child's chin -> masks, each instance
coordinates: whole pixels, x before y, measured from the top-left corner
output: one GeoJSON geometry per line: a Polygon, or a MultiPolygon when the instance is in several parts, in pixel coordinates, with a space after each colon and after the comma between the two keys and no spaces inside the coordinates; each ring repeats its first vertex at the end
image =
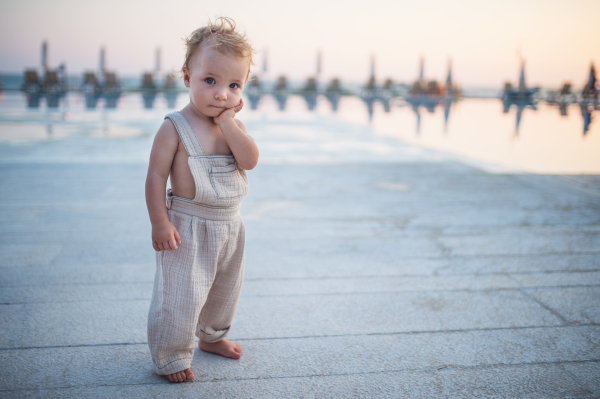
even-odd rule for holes
{"type": "Polygon", "coordinates": [[[205,115],[209,117],[216,117],[222,113],[223,109],[220,109],[211,107],[211,108],[206,109],[204,112],[205,115]]]}

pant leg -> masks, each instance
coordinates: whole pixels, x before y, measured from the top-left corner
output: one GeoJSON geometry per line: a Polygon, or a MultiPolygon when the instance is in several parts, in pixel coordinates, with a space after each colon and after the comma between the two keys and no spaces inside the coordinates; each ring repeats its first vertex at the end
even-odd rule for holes
{"type": "Polygon", "coordinates": [[[169,219],[177,229],[182,241],[177,250],[157,252],[157,268],[151,305],[148,320],[148,341],[156,373],[160,375],[172,374],[190,367],[194,352],[194,332],[200,312],[205,302],[216,273],[217,257],[220,250],[214,241],[214,234],[207,230],[207,221],[193,216],[169,210],[169,219]]]}
{"type": "Polygon", "coordinates": [[[227,229],[222,230],[226,243],[220,255],[215,278],[205,303],[201,310],[196,329],[196,336],[206,342],[217,342],[228,335],[235,313],[242,285],[244,270],[245,236],[245,227],[241,216],[235,220],[228,223],[227,229]]]}

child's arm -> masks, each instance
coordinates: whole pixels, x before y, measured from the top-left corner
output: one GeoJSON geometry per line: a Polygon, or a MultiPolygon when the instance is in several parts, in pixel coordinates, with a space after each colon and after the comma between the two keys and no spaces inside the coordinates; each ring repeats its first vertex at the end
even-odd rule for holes
{"type": "Polygon", "coordinates": [[[152,226],[152,242],[153,246],[156,251],[168,250],[173,250],[177,249],[177,243],[181,243],[180,236],[173,224],[169,221],[165,203],[166,182],[169,176],[173,160],[178,148],[179,138],[174,126],[170,120],[165,120],[159,129],[155,137],[151,152],[145,190],[146,196],[146,201],[152,226]]]}
{"type": "Polygon", "coordinates": [[[254,168],[258,162],[259,154],[258,148],[253,140],[247,134],[246,128],[242,122],[234,118],[236,113],[242,109],[244,103],[240,98],[240,103],[235,107],[224,110],[220,115],[214,118],[214,122],[218,125],[228,144],[239,166],[245,170],[250,170],[254,168]]]}

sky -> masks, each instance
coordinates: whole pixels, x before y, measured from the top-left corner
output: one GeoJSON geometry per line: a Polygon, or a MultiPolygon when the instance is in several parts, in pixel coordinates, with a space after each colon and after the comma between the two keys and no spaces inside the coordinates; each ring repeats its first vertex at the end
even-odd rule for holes
{"type": "Polygon", "coordinates": [[[258,51],[256,70],[260,69],[263,59],[267,53],[269,78],[284,74],[291,79],[304,79],[315,74],[317,51],[322,52],[322,80],[338,77],[343,81],[363,82],[370,73],[370,56],[375,56],[377,78],[409,83],[417,77],[420,56],[425,58],[425,78],[445,80],[449,59],[452,60],[454,79],[465,87],[501,87],[505,81],[518,80],[520,56],[526,59],[527,84],[554,88],[569,80],[578,88],[586,82],[591,61],[600,67],[600,0],[459,0],[447,1],[433,0],[403,1],[399,0],[339,1],[305,0],[296,2],[231,0],[223,1],[87,0],[0,0],[0,73],[21,72],[27,67],[39,67],[41,42],[48,41],[50,66],[65,62],[70,74],[98,68],[99,48],[106,47],[107,67],[122,76],[136,76],[153,69],[156,48],[161,47],[163,71],[180,69],[184,54],[183,38],[211,18],[226,16],[233,18],[245,31],[258,51]]]}

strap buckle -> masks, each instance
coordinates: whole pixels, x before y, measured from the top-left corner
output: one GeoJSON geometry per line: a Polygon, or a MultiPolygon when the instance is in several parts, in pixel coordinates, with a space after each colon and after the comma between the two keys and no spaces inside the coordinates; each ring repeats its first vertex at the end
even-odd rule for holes
{"type": "Polygon", "coordinates": [[[170,210],[172,207],[173,198],[172,192],[170,187],[167,191],[166,202],[166,206],[167,210],[170,210]]]}

